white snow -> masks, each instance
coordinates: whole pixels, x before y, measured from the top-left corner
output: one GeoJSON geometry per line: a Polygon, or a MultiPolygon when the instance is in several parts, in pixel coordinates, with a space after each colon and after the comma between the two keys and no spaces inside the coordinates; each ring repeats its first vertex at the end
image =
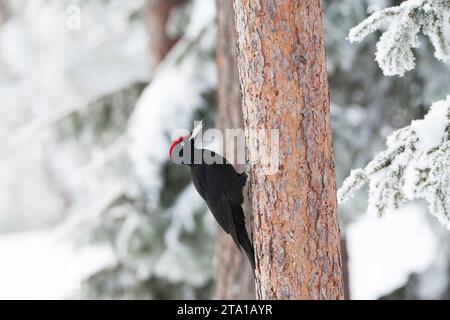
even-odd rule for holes
{"type": "Polygon", "coordinates": [[[443,142],[443,138],[446,132],[446,129],[449,124],[448,116],[450,108],[450,96],[448,96],[446,100],[442,100],[434,103],[433,104],[424,119],[412,121],[411,128],[417,135],[419,139],[418,146],[422,152],[429,150],[439,145],[443,142]]]}
{"type": "Polygon", "coordinates": [[[447,261],[442,261],[448,258],[445,251],[439,253],[435,263],[425,272],[420,276],[418,284],[418,296],[423,299],[438,299],[446,294],[447,287],[449,282],[448,265],[447,261]]]}
{"type": "Polygon", "coordinates": [[[59,238],[56,230],[38,231],[0,235],[0,299],[55,299],[76,298],[80,288],[81,281],[87,276],[109,264],[112,258],[112,254],[110,250],[104,247],[98,247],[92,246],[82,250],[78,250],[59,238]]]}
{"type": "Polygon", "coordinates": [[[340,204],[344,203],[354,196],[355,192],[361,188],[365,184],[367,179],[367,175],[365,171],[361,169],[352,170],[348,178],[344,181],[342,185],[339,189],[337,193],[337,197],[340,204]]]}
{"type": "MultiPolygon", "coordinates": [[[[67,4],[73,1],[47,0],[43,1],[13,1],[14,14],[0,30],[0,100],[2,104],[2,116],[0,120],[0,170],[2,177],[0,183],[0,229],[14,228],[21,224],[21,229],[40,228],[46,223],[53,223],[62,217],[65,209],[60,191],[70,189],[75,184],[70,173],[76,172],[87,153],[86,149],[69,146],[51,149],[57,135],[50,131],[55,128],[55,123],[77,111],[92,107],[91,102],[107,94],[118,91],[140,81],[147,81],[149,77],[147,37],[142,21],[129,18],[143,4],[142,0],[100,2],[96,1],[81,3],[82,25],[80,30],[69,30],[65,24],[67,4]],[[58,184],[62,179],[64,183],[58,184]]],[[[87,193],[85,186],[82,191],[83,196],[87,193]]],[[[89,201],[88,197],[79,197],[89,201]]]]}
{"type": "Polygon", "coordinates": [[[367,215],[363,215],[356,221],[348,226],[347,233],[347,243],[349,255],[350,286],[352,299],[376,299],[383,295],[388,293],[404,284],[411,272],[421,272],[426,270],[434,260],[436,254],[437,242],[421,208],[410,205],[399,211],[390,213],[383,218],[367,215]]]}
{"type": "Polygon", "coordinates": [[[370,181],[369,188],[369,201],[368,212],[382,215],[387,211],[401,207],[407,200],[424,199],[428,202],[430,213],[436,216],[442,224],[450,228],[450,171],[450,141],[448,140],[450,123],[449,117],[450,111],[450,96],[445,100],[435,102],[430,109],[429,113],[423,119],[413,121],[411,125],[398,130],[391,134],[387,140],[387,149],[379,153],[363,170],[354,171],[344,182],[338,193],[340,201],[349,199],[368,180],[370,181]]]}
{"type": "Polygon", "coordinates": [[[389,7],[385,9],[376,11],[358,25],[350,30],[348,38],[351,42],[360,42],[369,34],[379,29],[385,29],[377,44],[376,60],[385,75],[389,76],[396,75],[403,76],[406,71],[412,70],[415,66],[415,58],[411,48],[419,48],[418,34],[421,30],[424,35],[428,36],[435,49],[435,56],[438,60],[445,61],[450,58],[450,42],[449,35],[445,33],[448,29],[448,19],[450,15],[450,4],[444,1],[422,0],[408,0],[403,2],[398,6],[389,7]]]}

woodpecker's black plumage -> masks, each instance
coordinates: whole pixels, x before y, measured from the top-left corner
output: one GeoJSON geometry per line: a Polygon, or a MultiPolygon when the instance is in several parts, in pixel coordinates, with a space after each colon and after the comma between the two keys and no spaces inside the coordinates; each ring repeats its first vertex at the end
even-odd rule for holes
{"type": "Polygon", "coordinates": [[[223,230],[230,235],[239,249],[243,249],[247,256],[251,264],[253,270],[255,270],[254,250],[245,226],[245,218],[242,207],[243,199],[243,189],[246,183],[247,176],[245,172],[241,174],[237,173],[232,165],[227,162],[224,158],[210,150],[202,149],[196,149],[194,146],[194,140],[186,136],[174,142],[171,148],[170,155],[173,160],[172,154],[177,155],[179,159],[188,154],[192,155],[184,158],[189,160],[180,161],[179,164],[185,164],[190,166],[193,183],[200,196],[204,199],[208,207],[216,220],[223,230]]]}

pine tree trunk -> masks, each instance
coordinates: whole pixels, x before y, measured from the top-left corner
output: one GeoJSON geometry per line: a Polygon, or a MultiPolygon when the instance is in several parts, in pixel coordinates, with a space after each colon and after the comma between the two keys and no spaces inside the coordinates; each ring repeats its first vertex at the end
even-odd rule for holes
{"type": "Polygon", "coordinates": [[[171,13],[174,8],[183,4],[187,0],[147,0],[147,1],[144,13],[147,30],[150,40],[149,39],[152,62],[150,63],[153,70],[164,58],[173,46],[179,39],[170,37],[167,33],[166,28],[171,13]]]}
{"type": "Polygon", "coordinates": [[[262,150],[271,143],[270,129],[277,129],[279,133],[279,164],[277,173],[269,176],[261,162],[252,163],[249,187],[250,208],[254,218],[253,234],[257,264],[257,297],[261,299],[343,299],[343,286],[339,230],[336,203],[336,193],[329,106],[329,96],[325,54],[323,15],[320,0],[235,0],[236,26],[238,37],[238,64],[243,97],[243,108],[248,156],[252,150],[262,150]],[[254,142],[253,129],[266,129],[264,138],[254,142]],[[250,149],[250,141],[256,149],[250,149]]]}
{"type": "MultiPolygon", "coordinates": [[[[237,60],[236,35],[234,23],[234,11],[232,1],[216,0],[217,10],[218,35],[217,48],[218,86],[218,104],[217,127],[224,132],[225,129],[243,129],[243,120],[241,104],[241,98],[237,65],[237,60]]],[[[218,299],[255,299],[255,284],[253,274],[250,265],[246,256],[241,252],[237,248],[231,237],[220,229],[219,234],[217,264],[218,271],[217,280],[217,292],[216,294],[218,299]]],[[[235,168],[240,172],[244,171],[245,167],[236,165],[235,168]]],[[[244,206],[244,212],[249,213],[248,206],[244,206]]],[[[246,219],[247,225],[250,220],[248,214],[246,219]]]]}

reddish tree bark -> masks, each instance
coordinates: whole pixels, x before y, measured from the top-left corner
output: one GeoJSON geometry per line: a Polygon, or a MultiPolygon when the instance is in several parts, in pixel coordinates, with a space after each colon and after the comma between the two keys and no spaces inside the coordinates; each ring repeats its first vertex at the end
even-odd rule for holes
{"type": "MultiPolygon", "coordinates": [[[[234,23],[234,11],[232,1],[216,0],[218,29],[217,48],[218,86],[218,104],[217,127],[223,132],[227,129],[243,129],[243,118],[241,104],[241,98],[237,65],[236,33],[234,23]]],[[[217,278],[217,298],[222,299],[255,299],[255,286],[254,277],[250,265],[246,256],[238,250],[235,244],[229,235],[220,229],[219,234],[217,264],[218,271],[217,278]]],[[[242,172],[245,168],[241,165],[234,165],[238,172],[242,172]]],[[[231,141],[224,141],[228,144],[228,148],[232,148],[231,141]]],[[[248,213],[248,207],[244,203],[244,212],[248,213]]],[[[250,220],[247,213],[246,221],[247,225],[250,220]]]]}
{"type": "Polygon", "coordinates": [[[254,218],[253,234],[257,264],[257,296],[261,299],[342,299],[344,295],[341,263],[339,230],[336,203],[336,193],[330,117],[322,6],[320,0],[235,0],[236,26],[238,37],[238,64],[243,97],[243,110],[248,153],[253,150],[262,150],[271,143],[270,129],[276,129],[279,133],[279,172],[268,176],[262,162],[255,162],[251,169],[249,188],[250,207],[254,218]],[[255,141],[252,129],[266,129],[263,138],[255,141]],[[250,141],[255,149],[250,148],[250,141]]]}

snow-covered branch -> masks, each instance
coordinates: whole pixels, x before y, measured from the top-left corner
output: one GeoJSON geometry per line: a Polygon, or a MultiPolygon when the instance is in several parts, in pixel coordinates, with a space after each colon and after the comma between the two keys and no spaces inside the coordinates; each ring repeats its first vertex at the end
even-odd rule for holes
{"type": "Polygon", "coordinates": [[[355,27],[350,30],[348,38],[351,42],[360,42],[369,34],[379,29],[386,28],[377,44],[376,60],[386,76],[397,75],[403,76],[405,72],[413,69],[415,65],[415,58],[411,49],[419,47],[418,35],[420,31],[429,38],[435,49],[435,57],[443,62],[450,58],[450,0],[408,0],[398,6],[376,11],[372,15],[355,27]]]}
{"type": "Polygon", "coordinates": [[[438,218],[441,223],[450,228],[450,95],[446,99],[434,103],[429,112],[422,120],[413,121],[411,125],[396,131],[387,139],[387,149],[379,154],[363,169],[354,170],[344,182],[338,193],[340,203],[342,203],[351,198],[356,191],[369,181],[369,211],[376,212],[379,216],[391,209],[398,208],[408,200],[419,199],[424,199],[428,202],[430,212],[438,218]]]}

